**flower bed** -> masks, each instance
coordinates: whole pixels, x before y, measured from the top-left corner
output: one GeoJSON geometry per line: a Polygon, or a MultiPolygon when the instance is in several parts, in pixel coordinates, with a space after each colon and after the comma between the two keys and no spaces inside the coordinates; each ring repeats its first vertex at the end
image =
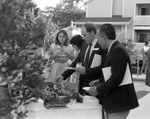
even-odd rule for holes
{"type": "Polygon", "coordinates": [[[44,82],[40,84],[36,87],[32,89],[34,95],[38,95],[40,99],[41,98],[43,101],[44,99],[44,105],[46,109],[57,107],[63,107],[70,102],[70,98],[79,98],[79,95],[72,90],[67,87],[63,87],[60,85],[56,83],[50,82],[44,82]]]}

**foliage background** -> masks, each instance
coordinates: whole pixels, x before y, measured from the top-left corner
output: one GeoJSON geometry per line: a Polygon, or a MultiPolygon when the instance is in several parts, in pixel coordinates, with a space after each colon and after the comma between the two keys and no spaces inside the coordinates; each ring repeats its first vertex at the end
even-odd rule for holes
{"type": "MultiPolygon", "coordinates": [[[[45,10],[46,13],[51,13],[53,14],[52,21],[56,24],[61,28],[64,28],[70,26],[72,20],[73,21],[78,20],[82,18],[85,18],[85,12],[86,14],[85,9],[87,8],[81,9],[79,5],[82,1],[83,4],[84,0],[62,0],[55,6],[57,7],[51,7],[47,6],[45,10]]],[[[84,6],[83,6],[81,7],[86,7],[84,6]]]]}
{"type": "MultiPolygon", "coordinates": [[[[39,81],[41,80],[45,80],[40,76],[43,74],[43,70],[45,66],[47,61],[42,57],[41,52],[40,54],[41,48],[45,53],[45,49],[49,46],[48,45],[44,45],[46,40],[49,44],[52,42],[53,38],[51,34],[55,34],[54,33],[58,26],[51,22],[51,14],[46,15],[43,13],[38,14],[38,16],[35,15],[33,10],[34,8],[35,10],[36,6],[31,0],[1,0],[0,3],[0,86],[4,86],[7,85],[8,87],[9,93],[10,93],[7,98],[12,100],[11,101],[13,105],[12,104],[12,109],[16,109],[17,111],[18,106],[24,104],[37,95],[33,95],[32,91],[29,87],[32,85],[36,85],[41,82],[39,81]],[[47,34],[50,36],[46,39],[47,34]]],[[[4,106],[0,106],[0,108],[8,109],[8,105],[2,105],[4,106]]],[[[0,102],[4,102],[6,100],[0,100],[0,102]]]]}
{"type": "MultiPolygon", "coordinates": [[[[36,98],[36,94],[34,96],[30,87],[37,85],[44,80],[42,76],[44,68],[48,61],[44,59],[43,56],[48,49],[50,44],[54,41],[56,31],[60,28],[63,28],[69,26],[71,21],[85,16],[85,12],[76,7],[80,0],[64,0],[54,8],[48,6],[46,10],[42,11],[30,0],[1,0],[0,3],[0,86],[4,86],[7,85],[10,94],[8,97],[13,103],[12,109],[17,109],[19,105],[25,104],[34,97],[36,98]]],[[[0,100],[1,103],[5,100],[0,100]]],[[[8,108],[7,106],[4,107],[8,108]]]]}

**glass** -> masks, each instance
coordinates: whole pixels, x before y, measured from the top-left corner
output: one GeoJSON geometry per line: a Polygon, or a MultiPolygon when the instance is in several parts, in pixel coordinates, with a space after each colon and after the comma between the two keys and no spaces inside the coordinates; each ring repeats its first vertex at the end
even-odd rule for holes
{"type": "Polygon", "coordinates": [[[79,61],[76,65],[76,67],[81,67],[82,65],[81,61],[80,63],[79,61]]]}
{"type": "Polygon", "coordinates": [[[58,49],[60,50],[57,50],[58,55],[60,56],[60,60],[65,60],[66,59],[66,55],[63,49],[58,49]]]}
{"type": "Polygon", "coordinates": [[[72,104],[76,104],[76,99],[74,98],[70,98],[70,102],[71,106],[72,104]]]}

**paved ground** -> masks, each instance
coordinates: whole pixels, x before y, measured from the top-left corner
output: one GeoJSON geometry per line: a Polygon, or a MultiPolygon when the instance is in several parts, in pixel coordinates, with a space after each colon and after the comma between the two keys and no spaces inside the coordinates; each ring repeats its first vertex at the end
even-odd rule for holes
{"type": "Polygon", "coordinates": [[[138,75],[136,74],[131,75],[133,76],[133,79],[138,80],[145,81],[146,75],[147,74],[142,74],[138,75]]]}
{"type": "Polygon", "coordinates": [[[133,110],[132,109],[127,119],[150,119],[150,87],[146,86],[145,83],[145,79],[141,80],[143,81],[140,80],[140,81],[136,79],[134,79],[135,90],[136,90],[137,95],[140,106],[137,108],[133,110]]]}

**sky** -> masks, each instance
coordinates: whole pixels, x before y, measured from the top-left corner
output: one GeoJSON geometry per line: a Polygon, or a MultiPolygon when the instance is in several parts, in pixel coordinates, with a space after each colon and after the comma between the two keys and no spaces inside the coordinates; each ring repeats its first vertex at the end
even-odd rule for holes
{"type": "MultiPolygon", "coordinates": [[[[38,7],[43,10],[44,10],[46,6],[55,7],[56,5],[57,4],[61,1],[59,0],[33,0],[33,2],[37,4],[37,8],[38,7]]],[[[83,6],[83,3],[79,4],[82,6],[83,6]]],[[[88,0],[84,0],[82,1],[86,1],[88,0]]],[[[80,8],[82,9],[81,6],[80,8]]]]}
{"type": "Polygon", "coordinates": [[[59,4],[59,0],[34,0],[32,1],[38,5],[36,6],[43,10],[46,6],[50,6],[55,7],[58,2],[59,4]]]}

